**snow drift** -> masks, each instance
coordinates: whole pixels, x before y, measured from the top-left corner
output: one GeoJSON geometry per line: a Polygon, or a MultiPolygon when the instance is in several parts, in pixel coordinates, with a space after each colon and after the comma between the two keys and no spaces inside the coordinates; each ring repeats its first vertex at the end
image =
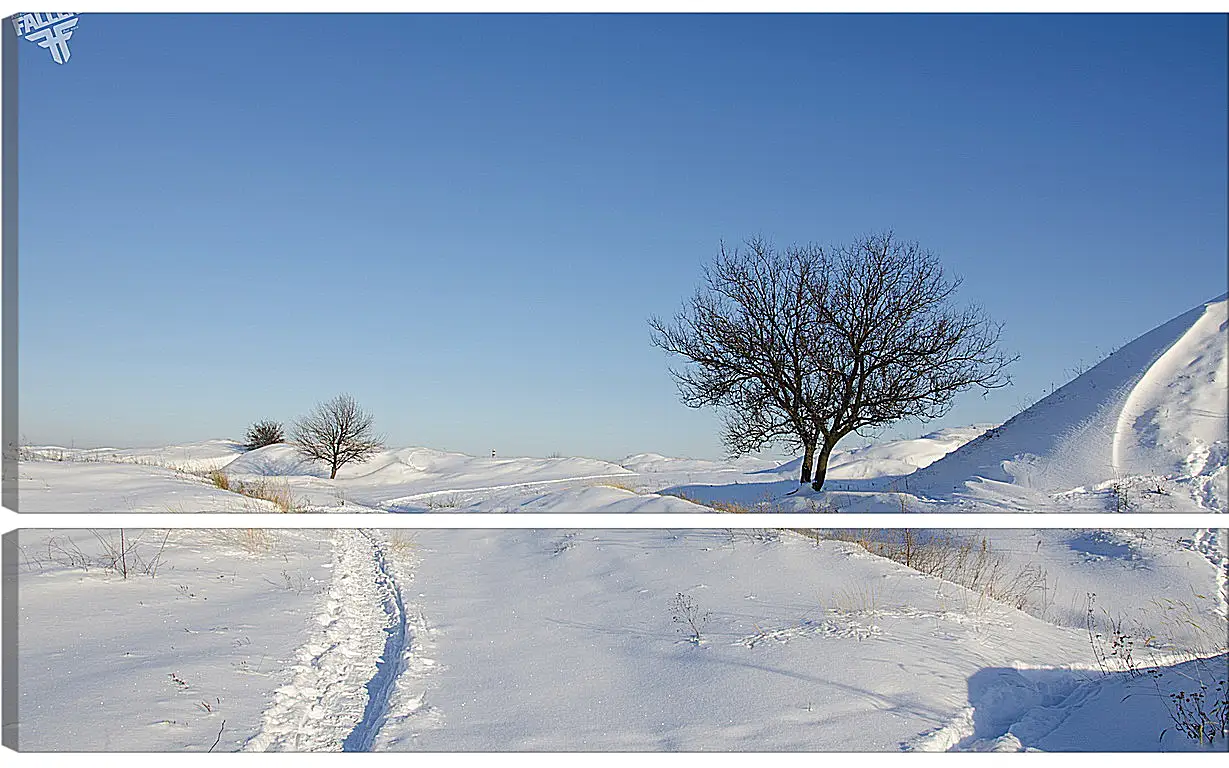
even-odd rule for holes
{"type": "Polygon", "coordinates": [[[1189,311],[1135,339],[1092,368],[1000,426],[989,431],[914,475],[910,488],[940,499],[980,481],[1007,483],[1049,494],[1091,487],[1128,476],[1156,476],[1185,480],[1196,486],[1203,505],[1223,512],[1225,499],[1229,370],[1226,358],[1226,295],[1189,311]]]}

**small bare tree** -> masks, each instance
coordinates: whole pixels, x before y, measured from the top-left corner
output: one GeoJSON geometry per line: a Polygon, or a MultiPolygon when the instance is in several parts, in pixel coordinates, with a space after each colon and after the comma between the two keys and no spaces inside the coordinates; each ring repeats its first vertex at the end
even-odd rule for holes
{"type": "Polygon", "coordinates": [[[375,435],[372,429],[373,417],[360,409],[352,397],[347,394],[341,394],[326,402],[318,404],[313,412],[299,419],[293,427],[292,441],[302,455],[310,459],[322,460],[330,464],[330,479],[334,479],[340,467],[351,461],[363,462],[383,448],[382,437],[375,435]]]}
{"type": "Polygon", "coordinates": [[[653,344],[688,361],[687,367],[670,370],[688,407],[717,406],[724,414],[724,441],[733,456],[777,444],[804,451],[799,482],[822,488],[830,456],[840,440],[852,433],[907,418],[934,419],[947,413],[956,394],[973,387],[993,389],[1010,383],[1004,369],[1015,360],[997,352],[1001,327],[990,323],[977,308],[958,309],[951,305],[960,280],[947,277],[934,254],[887,234],[868,236],[840,247],[794,246],[779,252],[762,239],[749,240],[745,250],[721,251],[713,267],[705,269],[705,281],[671,324],[652,317],[653,344]]]}

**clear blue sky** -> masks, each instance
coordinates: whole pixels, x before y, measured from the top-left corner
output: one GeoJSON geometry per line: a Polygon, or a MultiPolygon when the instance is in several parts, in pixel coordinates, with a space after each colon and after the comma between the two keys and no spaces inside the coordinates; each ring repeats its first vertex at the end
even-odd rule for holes
{"type": "Polygon", "coordinates": [[[933,250],[965,281],[961,295],[1006,324],[1005,347],[1020,355],[1009,390],[963,396],[943,424],[907,424],[891,434],[915,435],[937,426],[1001,420],[1133,337],[1226,290],[1226,21],[1224,16],[198,16],[85,14],[71,40],[72,61],[60,67],[31,42],[20,51],[20,431],[29,443],[144,445],[239,436],[252,420],[289,419],[345,390],[372,412],[389,441],[480,453],[617,457],[636,451],[718,457],[717,418],[679,405],[664,354],[649,344],[648,316],[675,313],[722,239],[833,242],[888,228],[933,250]]]}

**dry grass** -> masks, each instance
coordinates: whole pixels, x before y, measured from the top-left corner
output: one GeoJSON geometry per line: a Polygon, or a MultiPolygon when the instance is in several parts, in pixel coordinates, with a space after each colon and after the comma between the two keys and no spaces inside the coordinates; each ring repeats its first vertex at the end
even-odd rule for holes
{"type": "Polygon", "coordinates": [[[426,509],[432,510],[455,509],[461,507],[465,502],[465,498],[458,494],[437,494],[425,498],[421,501],[426,509]]]}
{"type": "Polygon", "coordinates": [[[220,470],[215,469],[210,472],[207,477],[214,486],[222,490],[231,491],[232,487],[230,479],[225,473],[220,470]]]}
{"type": "Polygon", "coordinates": [[[212,470],[206,477],[217,488],[251,498],[272,502],[282,513],[294,513],[302,510],[294,499],[287,482],[276,485],[265,481],[245,482],[232,479],[220,470],[212,470]]]}
{"type": "Polygon", "coordinates": [[[958,532],[908,529],[888,530],[869,529],[863,530],[798,531],[811,538],[840,540],[854,543],[871,553],[889,559],[918,571],[967,588],[984,596],[1022,610],[1030,607],[1044,610],[1050,597],[1050,585],[1043,570],[1032,564],[1013,566],[995,552],[986,537],[963,537],[958,532]]]}
{"type": "Polygon", "coordinates": [[[125,580],[130,576],[143,575],[154,578],[165,563],[163,556],[172,531],[167,529],[158,530],[148,529],[135,531],[124,529],[87,529],[96,545],[85,549],[69,535],[47,537],[40,548],[18,545],[22,566],[31,571],[41,571],[48,568],[79,569],[86,572],[94,571],[118,575],[125,580]]]}
{"type": "Polygon", "coordinates": [[[606,487],[624,491],[635,494],[639,494],[642,492],[637,488],[627,483],[616,481],[603,481],[599,483],[596,483],[596,487],[606,487]]]}
{"type": "Polygon", "coordinates": [[[403,556],[413,552],[418,548],[416,532],[410,531],[395,530],[393,531],[388,531],[386,536],[385,549],[394,555],[403,556]]]}
{"type": "Polygon", "coordinates": [[[835,609],[845,614],[866,616],[872,619],[877,618],[882,607],[883,600],[878,588],[874,585],[851,587],[842,590],[833,596],[832,602],[835,609]]]}
{"type": "Polygon", "coordinates": [[[684,492],[677,491],[661,494],[663,495],[672,496],[697,505],[707,507],[723,513],[736,514],[763,513],[772,511],[755,508],[756,507],[735,502],[719,501],[702,501],[684,492]]]}
{"type": "Polygon", "coordinates": [[[209,539],[214,542],[238,548],[250,554],[267,554],[275,551],[277,540],[277,531],[267,529],[250,528],[246,529],[211,529],[205,532],[209,539]]]}

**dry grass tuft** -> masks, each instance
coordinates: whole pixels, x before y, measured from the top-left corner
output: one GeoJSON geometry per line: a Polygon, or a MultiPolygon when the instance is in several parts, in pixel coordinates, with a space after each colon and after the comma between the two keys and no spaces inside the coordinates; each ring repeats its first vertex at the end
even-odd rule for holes
{"type": "Polygon", "coordinates": [[[604,481],[596,483],[596,487],[605,487],[620,490],[635,494],[640,494],[641,492],[638,488],[626,483],[618,481],[604,481]]]}
{"type": "Polygon", "coordinates": [[[238,548],[250,554],[266,554],[275,551],[277,540],[277,531],[267,529],[250,528],[246,529],[211,529],[207,531],[208,538],[213,542],[238,548]]]}
{"type": "Polygon", "coordinates": [[[1022,610],[1031,607],[1045,609],[1051,586],[1044,571],[1036,565],[1012,566],[1001,556],[995,553],[987,537],[966,537],[955,531],[899,529],[895,530],[866,529],[860,530],[798,531],[809,537],[831,539],[854,543],[871,553],[889,559],[918,571],[967,588],[984,596],[1022,610]]]}
{"type": "Polygon", "coordinates": [[[387,536],[385,546],[386,550],[395,555],[403,556],[414,552],[418,546],[416,533],[412,531],[406,531],[396,530],[387,532],[387,536]]]}
{"type": "Polygon", "coordinates": [[[282,513],[294,513],[302,510],[295,501],[286,481],[276,485],[270,482],[262,481],[246,482],[233,480],[221,470],[213,470],[207,475],[207,479],[217,488],[251,498],[272,502],[282,513]]]}

